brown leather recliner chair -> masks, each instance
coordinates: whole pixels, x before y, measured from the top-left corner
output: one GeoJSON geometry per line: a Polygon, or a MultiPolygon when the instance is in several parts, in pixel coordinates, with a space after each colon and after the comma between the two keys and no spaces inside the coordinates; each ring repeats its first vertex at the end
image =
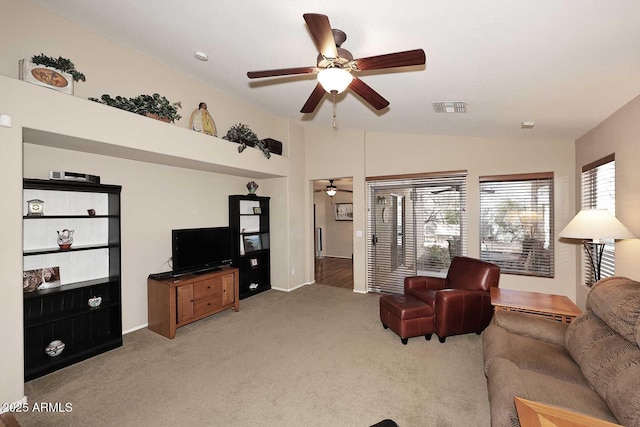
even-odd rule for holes
{"type": "Polygon", "coordinates": [[[496,265],[473,258],[463,257],[453,257],[446,279],[423,276],[413,276],[404,278],[404,293],[418,298],[432,306],[435,318],[435,332],[442,344],[448,336],[474,332],[479,335],[489,324],[492,318],[493,310],[490,299],[490,287],[499,287],[500,268],[496,265]]]}

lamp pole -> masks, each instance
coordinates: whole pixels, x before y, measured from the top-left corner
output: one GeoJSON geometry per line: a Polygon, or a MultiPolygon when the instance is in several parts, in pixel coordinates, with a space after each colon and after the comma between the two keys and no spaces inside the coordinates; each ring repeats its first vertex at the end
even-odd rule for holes
{"type": "Polygon", "coordinates": [[[588,255],[591,265],[594,276],[594,282],[600,281],[601,277],[601,266],[605,243],[600,241],[590,241],[586,240],[582,242],[584,247],[588,255]]]}

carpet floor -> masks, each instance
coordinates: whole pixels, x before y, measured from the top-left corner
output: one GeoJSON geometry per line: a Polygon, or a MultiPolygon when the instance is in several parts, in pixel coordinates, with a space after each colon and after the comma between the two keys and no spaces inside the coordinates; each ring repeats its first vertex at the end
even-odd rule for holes
{"type": "Polygon", "coordinates": [[[145,329],[125,335],[122,347],[26,383],[25,392],[32,406],[34,402],[71,403],[71,412],[15,414],[22,426],[344,426],[365,427],[387,418],[394,419],[400,427],[419,426],[490,426],[488,398],[483,370],[481,337],[474,334],[450,337],[441,345],[435,336],[430,342],[421,337],[410,339],[406,347],[390,329],[383,329],[379,320],[378,296],[357,294],[347,289],[312,284],[289,293],[272,290],[241,301],[239,313],[228,310],[179,329],[173,341],[145,329]]]}

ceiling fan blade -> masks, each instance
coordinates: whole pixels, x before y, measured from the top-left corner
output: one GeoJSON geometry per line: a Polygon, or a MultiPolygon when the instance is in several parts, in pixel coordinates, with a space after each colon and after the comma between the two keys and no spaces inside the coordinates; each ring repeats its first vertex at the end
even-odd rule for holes
{"type": "Polygon", "coordinates": [[[331,27],[327,15],[309,13],[303,15],[309,29],[314,42],[320,54],[329,58],[337,58],[338,56],[337,50],[331,27]]]}
{"type": "Polygon", "coordinates": [[[269,70],[253,71],[247,72],[247,77],[251,79],[269,77],[281,76],[303,74],[312,74],[317,72],[317,67],[297,67],[293,68],[277,69],[269,70]]]}
{"type": "Polygon", "coordinates": [[[374,90],[371,87],[355,76],[353,76],[353,79],[349,87],[361,97],[368,103],[377,110],[381,110],[389,105],[389,102],[378,93],[374,90]]]}
{"type": "Polygon", "coordinates": [[[322,99],[325,93],[326,93],[322,86],[318,83],[314,89],[306,102],[300,111],[302,113],[312,113],[315,109],[322,99]]]}
{"type": "Polygon", "coordinates": [[[412,50],[381,55],[364,58],[356,59],[352,62],[356,64],[357,69],[362,71],[398,67],[417,65],[422,65],[426,63],[426,58],[424,50],[420,49],[412,50]]]}

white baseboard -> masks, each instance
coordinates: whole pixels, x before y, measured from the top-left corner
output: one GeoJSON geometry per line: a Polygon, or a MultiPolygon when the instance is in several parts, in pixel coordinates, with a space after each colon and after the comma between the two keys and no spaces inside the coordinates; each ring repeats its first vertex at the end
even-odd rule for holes
{"type": "Polygon", "coordinates": [[[322,258],[333,258],[348,259],[352,259],[352,257],[350,256],[346,256],[330,255],[326,255],[322,258]]]}
{"type": "Polygon", "coordinates": [[[140,325],[126,330],[121,333],[124,335],[133,332],[140,329],[146,328],[148,326],[148,322],[144,324],[140,325]]]}
{"type": "Polygon", "coordinates": [[[270,289],[286,292],[290,292],[300,288],[304,286],[310,285],[315,283],[315,281],[311,281],[313,282],[306,282],[298,285],[291,289],[286,289],[272,286],[272,288],[270,289]]]}
{"type": "Polygon", "coordinates": [[[355,293],[362,294],[367,294],[368,292],[366,290],[364,291],[353,289],[354,294],[355,293]]]}

